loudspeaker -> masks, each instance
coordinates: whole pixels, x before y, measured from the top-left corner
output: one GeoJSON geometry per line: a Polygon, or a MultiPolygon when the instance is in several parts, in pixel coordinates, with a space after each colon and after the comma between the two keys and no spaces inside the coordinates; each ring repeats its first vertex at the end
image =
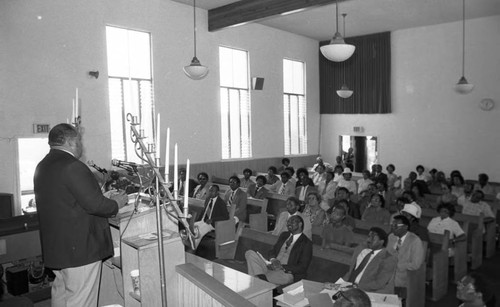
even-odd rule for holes
{"type": "Polygon", "coordinates": [[[13,217],[13,194],[5,193],[0,193],[0,219],[13,217]]]}
{"type": "Polygon", "coordinates": [[[23,294],[29,292],[28,277],[28,269],[23,266],[13,266],[15,267],[10,267],[6,269],[6,274],[7,288],[9,293],[15,296],[23,294]]]}
{"type": "Polygon", "coordinates": [[[264,78],[258,77],[253,77],[252,80],[252,89],[255,90],[262,90],[263,88],[264,82],[264,78]]]}

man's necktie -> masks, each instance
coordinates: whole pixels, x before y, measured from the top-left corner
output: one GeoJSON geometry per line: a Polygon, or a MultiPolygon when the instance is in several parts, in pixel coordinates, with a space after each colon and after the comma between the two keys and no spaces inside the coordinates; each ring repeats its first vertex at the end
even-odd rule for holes
{"type": "Polygon", "coordinates": [[[396,251],[400,251],[398,250],[400,249],[402,245],[402,241],[400,237],[397,242],[396,249],[396,251]]]}
{"type": "Polygon", "coordinates": [[[205,213],[204,221],[206,222],[207,220],[211,218],[212,209],[213,203],[213,199],[210,199],[210,201],[207,207],[207,209],[205,213]]]}
{"type": "Polygon", "coordinates": [[[279,194],[283,195],[285,191],[285,184],[282,184],[280,190],[279,194]]]}
{"type": "Polygon", "coordinates": [[[233,203],[235,191],[232,191],[229,201],[232,203],[233,203]]]}
{"type": "Polygon", "coordinates": [[[293,235],[290,235],[290,236],[285,243],[286,245],[286,249],[288,249],[292,243],[293,241],[293,235]]]}
{"type": "Polygon", "coordinates": [[[371,256],[372,256],[374,252],[372,249],[363,259],[356,269],[352,272],[350,277],[348,281],[354,283],[354,282],[359,274],[361,273],[366,266],[371,256]]]}

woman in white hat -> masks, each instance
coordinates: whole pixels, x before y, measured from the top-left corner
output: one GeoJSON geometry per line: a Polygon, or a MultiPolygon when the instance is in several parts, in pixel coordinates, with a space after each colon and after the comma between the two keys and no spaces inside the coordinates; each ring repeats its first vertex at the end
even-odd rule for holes
{"type": "Polygon", "coordinates": [[[415,202],[409,204],[405,204],[404,208],[401,210],[401,214],[407,218],[410,222],[410,226],[408,230],[416,235],[423,241],[429,242],[429,232],[426,227],[424,227],[419,224],[419,220],[421,216],[422,211],[420,206],[415,202]]]}

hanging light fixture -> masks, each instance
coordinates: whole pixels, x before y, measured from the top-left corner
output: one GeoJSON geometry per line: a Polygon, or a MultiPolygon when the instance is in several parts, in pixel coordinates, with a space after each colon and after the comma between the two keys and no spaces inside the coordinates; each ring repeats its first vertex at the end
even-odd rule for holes
{"type": "MultiPolygon", "coordinates": [[[[341,87],[341,89],[336,91],[339,97],[340,96],[342,98],[348,98],[352,96],[353,92],[353,91],[348,88],[345,81],[345,70],[346,70],[345,66],[345,62],[341,65],[343,65],[343,84],[341,87]]],[[[344,38],[345,36],[345,18],[347,14],[344,13],[342,14],[343,18],[343,22],[344,38]]]]}
{"type": "Polygon", "coordinates": [[[190,78],[194,80],[198,80],[202,79],[207,76],[208,72],[209,72],[208,67],[201,65],[201,64],[196,55],[196,0],[193,0],[193,9],[194,31],[194,56],[189,66],[184,66],[183,70],[185,74],[190,78]]]}
{"type": "Polygon", "coordinates": [[[328,45],[321,46],[320,48],[321,52],[328,60],[336,62],[341,62],[346,60],[351,57],[355,50],[355,45],[346,44],[342,36],[338,31],[338,1],[336,1],[336,32],[334,36],[328,45]]]}
{"type": "Polygon", "coordinates": [[[462,75],[458,82],[455,86],[455,90],[459,93],[462,94],[466,94],[470,93],[473,89],[474,85],[469,83],[465,77],[464,71],[465,63],[465,0],[463,0],[463,11],[462,28],[463,32],[462,39],[462,75]]]}

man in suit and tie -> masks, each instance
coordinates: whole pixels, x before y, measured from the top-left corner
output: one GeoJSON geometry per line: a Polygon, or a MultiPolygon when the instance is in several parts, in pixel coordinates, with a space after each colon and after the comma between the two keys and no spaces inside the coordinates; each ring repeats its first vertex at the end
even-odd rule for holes
{"type": "Polygon", "coordinates": [[[278,240],[269,253],[269,262],[266,262],[262,255],[252,250],[248,250],[245,254],[249,275],[255,276],[278,285],[285,285],[306,278],[307,270],[312,259],[313,250],[312,241],[303,234],[303,219],[299,216],[292,216],[287,222],[288,231],[281,234],[278,240]]]}
{"type": "Polygon", "coordinates": [[[200,242],[206,234],[214,230],[215,230],[215,222],[229,219],[229,215],[226,204],[219,196],[219,185],[212,185],[209,189],[209,195],[205,201],[205,205],[204,209],[203,214],[194,224],[195,227],[198,227],[199,235],[195,240],[194,245],[196,250],[200,242]]]}
{"type": "Polygon", "coordinates": [[[301,180],[301,185],[295,188],[295,196],[300,200],[301,204],[305,204],[307,200],[307,195],[312,192],[317,192],[316,188],[312,185],[312,180],[308,177],[302,177],[301,180]]]}
{"type": "Polygon", "coordinates": [[[387,252],[386,247],[388,239],[387,233],[382,228],[374,227],[370,229],[366,243],[366,246],[359,246],[355,251],[352,258],[350,268],[344,279],[350,282],[357,284],[359,288],[365,291],[390,294],[394,294],[394,276],[397,264],[397,257],[387,252]]]}
{"type": "Polygon", "coordinates": [[[407,275],[407,271],[415,271],[419,269],[424,262],[425,258],[425,252],[422,242],[418,236],[411,232],[409,232],[410,222],[404,215],[398,215],[393,218],[393,223],[391,224],[392,232],[389,236],[387,246],[387,250],[390,254],[395,255],[398,259],[397,267],[395,277],[395,293],[402,298],[406,298],[406,289],[408,282],[407,275]]]}
{"type": "Polygon", "coordinates": [[[294,215],[300,216],[303,220],[303,233],[312,241],[312,225],[309,218],[304,216],[301,212],[298,211],[300,207],[300,203],[297,198],[292,196],[287,199],[286,203],[286,207],[287,211],[281,213],[279,216],[274,229],[272,232],[273,235],[279,236],[281,233],[286,231],[288,227],[287,222],[291,216],[296,216],[294,215]]]}
{"type": "Polygon", "coordinates": [[[52,286],[52,306],[60,307],[73,306],[97,306],[102,260],[113,256],[113,244],[108,219],[116,215],[119,209],[129,201],[125,193],[114,193],[109,199],[102,194],[101,189],[95,177],[84,162],[80,161],[83,149],[80,133],[76,128],[68,124],[58,124],[49,131],[49,139],[50,151],[38,165],[35,171],[34,180],[34,186],[40,230],[41,243],[45,266],[52,269],[56,276],[52,286]]]}
{"type": "Polygon", "coordinates": [[[266,198],[269,192],[267,188],[265,186],[267,182],[266,177],[262,175],[260,175],[256,177],[256,185],[254,190],[247,190],[247,194],[252,197],[256,199],[262,199],[266,198]]]}
{"type": "Polygon", "coordinates": [[[271,191],[278,194],[289,196],[294,196],[295,194],[295,184],[290,180],[291,176],[287,171],[283,171],[281,174],[281,180],[276,182],[276,183],[271,186],[271,191]]]}
{"type": "Polygon", "coordinates": [[[247,216],[247,193],[243,191],[240,187],[240,179],[236,176],[231,176],[229,179],[229,183],[230,189],[225,193],[224,199],[227,204],[230,217],[235,218],[235,223],[242,222],[246,222],[247,216]]]}

